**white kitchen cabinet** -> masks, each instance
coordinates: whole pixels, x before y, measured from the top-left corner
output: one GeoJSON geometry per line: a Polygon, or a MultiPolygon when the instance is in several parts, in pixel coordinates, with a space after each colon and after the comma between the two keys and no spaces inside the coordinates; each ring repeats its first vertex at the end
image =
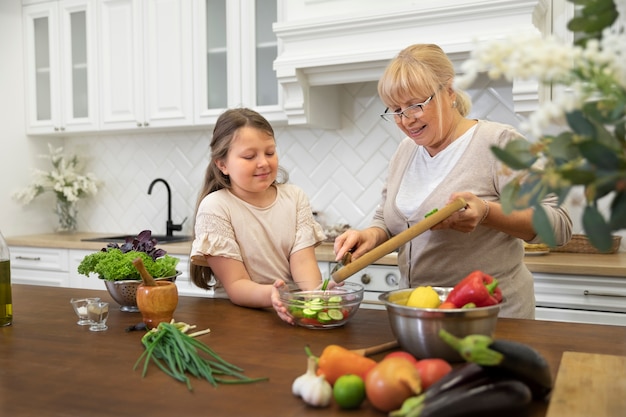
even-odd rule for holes
{"type": "Polygon", "coordinates": [[[101,70],[101,130],[121,130],[151,127],[165,127],[188,126],[193,124],[193,88],[192,35],[193,31],[192,0],[100,0],[98,4],[100,66],[101,70]]]}
{"type": "Polygon", "coordinates": [[[62,134],[97,130],[98,122],[96,79],[95,9],[93,0],[60,0],[28,5],[23,8],[23,29],[26,77],[27,134],[62,134]]]}
{"type": "Polygon", "coordinates": [[[10,246],[11,266],[11,277],[12,283],[21,284],[68,287],[69,283],[69,261],[67,249],[61,249],[30,247],[10,246]]]}
{"type": "Polygon", "coordinates": [[[542,320],[591,323],[595,324],[626,325],[626,279],[621,277],[572,275],[562,274],[533,273],[536,303],[536,318],[542,320]]]}
{"type": "Polygon", "coordinates": [[[239,107],[248,107],[259,111],[271,122],[286,120],[279,102],[279,88],[273,65],[278,52],[277,39],[273,32],[272,25],[277,19],[277,0],[194,0],[194,13],[196,26],[194,35],[195,79],[195,123],[200,125],[205,124],[213,124],[217,118],[226,108],[239,107]]]}
{"type": "Polygon", "coordinates": [[[71,249],[68,250],[69,262],[69,279],[68,286],[74,288],[78,288],[102,290],[106,289],[105,285],[101,279],[95,273],[91,273],[89,277],[78,273],[77,269],[79,265],[86,256],[95,252],[92,250],[79,250],[71,249]]]}

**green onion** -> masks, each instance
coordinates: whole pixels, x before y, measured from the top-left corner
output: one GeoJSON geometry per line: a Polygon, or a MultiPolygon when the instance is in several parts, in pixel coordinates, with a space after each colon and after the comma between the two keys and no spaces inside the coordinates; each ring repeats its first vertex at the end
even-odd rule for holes
{"type": "MultiPolygon", "coordinates": [[[[190,326],[183,323],[167,323],[161,322],[158,327],[147,332],[142,338],[142,343],[146,348],[134,365],[135,371],[143,359],[142,378],[147,374],[148,367],[151,361],[165,373],[178,381],[185,382],[189,390],[192,390],[191,381],[187,374],[191,375],[196,378],[206,380],[214,386],[221,384],[240,384],[251,383],[269,380],[265,377],[253,378],[246,376],[241,368],[224,360],[212,348],[184,332],[196,326],[190,326]],[[203,357],[200,353],[204,354],[209,357],[203,357]]],[[[202,334],[207,331],[193,333],[202,334]]]]}

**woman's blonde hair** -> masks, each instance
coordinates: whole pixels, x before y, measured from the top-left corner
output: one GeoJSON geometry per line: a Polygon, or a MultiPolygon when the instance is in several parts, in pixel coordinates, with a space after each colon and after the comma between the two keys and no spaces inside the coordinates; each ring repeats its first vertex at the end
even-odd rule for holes
{"type": "MultiPolygon", "coordinates": [[[[200,204],[206,195],[221,189],[231,189],[230,177],[222,173],[217,166],[216,162],[227,158],[233,140],[239,130],[244,127],[250,127],[261,130],[274,138],[274,131],[270,123],[259,113],[247,108],[236,108],[227,110],[218,117],[214,129],[210,145],[211,157],[205,173],[204,183],[197,200],[195,209],[193,235],[195,239],[195,221],[200,204]]],[[[190,269],[190,276],[195,285],[204,289],[210,289],[209,283],[212,273],[210,268],[191,264],[190,269]]],[[[275,183],[286,183],[288,179],[288,173],[280,167],[275,183]]]]}
{"type": "MultiPolygon", "coordinates": [[[[430,44],[415,44],[404,49],[389,63],[378,83],[378,92],[381,99],[387,106],[392,107],[409,99],[426,98],[434,94],[437,95],[441,89],[453,88],[453,82],[455,75],[454,65],[445,53],[438,45],[430,44]]],[[[471,108],[471,99],[464,91],[454,90],[456,94],[456,102],[455,107],[462,116],[466,116],[471,108]]],[[[441,100],[435,100],[437,111],[441,114],[441,100]]]]}

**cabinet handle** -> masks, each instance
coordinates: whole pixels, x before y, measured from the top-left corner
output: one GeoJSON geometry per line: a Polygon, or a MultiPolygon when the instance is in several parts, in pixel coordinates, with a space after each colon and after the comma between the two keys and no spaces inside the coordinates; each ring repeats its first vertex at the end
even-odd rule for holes
{"type": "Polygon", "coordinates": [[[137,127],[142,127],[142,123],[141,122],[137,122],[137,127]]]}
{"type": "Polygon", "coordinates": [[[587,295],[592,296],[596,296],[617,297],[622,297],[626,298],[626,294],[617,293],[609,292],[597,292],[588,290],[584,290],[583,293],[586,297],[587,295]]]}
{"type": "Polygon", "coordinates": [[[36,261],[40,261],[41,259],[41,257],[30,257],[20,256],[16,256],[16,259],[21,260],[36,261]]]}
{"type": "Polygon", "coordinates": [[[144,127],[148,127],[149,125],[149,123],[148,122],[144,122],[143,125],[144,127]]]}
{"type": "Polygon", "coordinates": [[[361,277],[361,282],[364,284],[369,284],[371,281],[371,276],[368,274],[363,274],[361,277]]]}

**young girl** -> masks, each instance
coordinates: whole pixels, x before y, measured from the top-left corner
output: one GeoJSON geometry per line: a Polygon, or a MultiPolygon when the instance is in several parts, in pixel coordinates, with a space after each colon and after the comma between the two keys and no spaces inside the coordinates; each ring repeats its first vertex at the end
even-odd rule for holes
{"type": "Polygon", "coordinates": [[[215,279],[214,291],[216,297],[229,298],[236,305],[256,308],[273,307],[282,320],[294,324],[279,298],[278,289],[288,282],[295,282],[302,290],[312,290],[321,285],[321,274],[316,261],[314,248],[324,240],[325,236],[320,225],[314,220],[308,199],[300,188],[286,183],[288,175],[279,167],[273,128],[261,115],[249,109],[239,108],[225,111],[217,120],[211,143],[211,160],[206,170],[205,181],[197,203],[194,229],[195,237],[191,252],[191,278],[195,285],[208,290],[212,275],[215,279]]]}

